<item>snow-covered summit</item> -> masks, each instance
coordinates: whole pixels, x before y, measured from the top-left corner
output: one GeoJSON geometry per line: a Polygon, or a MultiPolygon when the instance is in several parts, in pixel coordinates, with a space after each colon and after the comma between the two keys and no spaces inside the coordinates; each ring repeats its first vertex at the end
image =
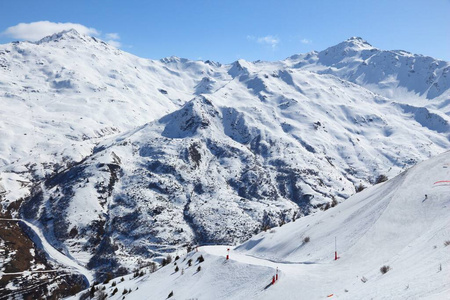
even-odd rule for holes
{"type": "Polygon", "coordinates": [[[65,30],[54,34],[43,38],[40,40],[36,42],[36,44],[40,44],[52,42],[58,42],[62,40],[71,40],[71,42],[73,42],[77,40],[86,41],[89,39],[93,39],[94,38],[79,33],[77,30],[73,29],[68,29],[70,30],[65,30]]]}
{"type": "Polygon", "coordinates": [[[313,52],[306,54],[292,56],[285,60],[286,65],[293,68],[299,68],[323,74],[330,74],[355,83],[377,93],[400,102],[424,106],[441,110],[450,115],[450,109],[448,105],[448,100],[450,96],[450,75],[450,63],[430,57],[411,53],[400,50],[386,50],[378,49],[359,37],[353,37],[343,42],[319,52],[313,52]]]}

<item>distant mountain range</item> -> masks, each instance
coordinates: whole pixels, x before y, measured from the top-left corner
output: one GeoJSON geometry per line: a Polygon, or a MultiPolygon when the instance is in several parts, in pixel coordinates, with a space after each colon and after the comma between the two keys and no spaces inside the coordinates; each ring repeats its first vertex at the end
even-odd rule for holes
{"type": "Polygon", "coordinates": [[[80,264],[103,274],[123,266],[132,269],[142,261],[155,259],[189,244],[238,243],[263,230],[336,205],[354,194],[356,190],[374,184],[381,175],[392,177],[419,162],[450,149],[450,63],[402,51],[388,51],[377,49],[360,38],[352,38],[323,51],[291,56],[285,60],[274,62],[249,62],[240,60],[228,65],[207,61],[194,61],[173,57],[154,61],[133,56],[92,37],[84,36],[72,30],[50,36],[36,43],[18,42],[0,46],[0,131],[0,194],[3,212],[32,221],[42,229],[51,244],[80,264]]]}

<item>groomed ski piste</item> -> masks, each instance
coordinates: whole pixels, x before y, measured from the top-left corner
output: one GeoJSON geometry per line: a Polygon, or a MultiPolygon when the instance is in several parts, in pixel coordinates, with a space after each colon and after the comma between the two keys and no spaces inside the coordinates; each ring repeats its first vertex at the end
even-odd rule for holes
{"type": "Polygon", "coordinates": [[[388,181],[366,189],[333,208],[299,219],[294,222],[262,232],[246,242],[236,247],[222,246],[202,246],[153,273],[146,272],[144,276],[135,278],[130,275],[115,279],[106,284],[104,292],[112,299],[181,299],[428,299],[448,299],[450,289],[450,151],[421,163],[388,181]],[[272,283],[278,267],[278,280],[272,283]],[[198,256],[203,256],[204,262],[197,262],[198,256]],[[339,258],[335,261],[335,246],[339,258]],[[380,270],[385,265],[385,273],[380,270]],[[191,258],[192,266],[187,265],[191,258]],[[116,287],[116,293],[111,296],[116,287]]]}

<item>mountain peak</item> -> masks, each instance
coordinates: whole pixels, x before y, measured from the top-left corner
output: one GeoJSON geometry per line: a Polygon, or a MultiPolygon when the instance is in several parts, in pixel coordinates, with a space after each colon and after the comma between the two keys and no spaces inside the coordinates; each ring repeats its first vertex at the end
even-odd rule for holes
{"type": "Polygon", "coordinates": [[[335,47],[339,48],[355,50],[359,51],[362,50],[370,50],[375,48],[369,43],[367,41],[360,37],[356,37],[354,36],[335,46],[335,47]]]}
{"type": "Polygon", "coordinates": [[[53,42],[58,42],[62,40],[79,40],[86,41],[87,37],[79,33],[77,30],[73,29],[68,29],[70,30],[65,30],[54,34],[49,36],[47,36],[36,42],[38,44],[53,42]]]}

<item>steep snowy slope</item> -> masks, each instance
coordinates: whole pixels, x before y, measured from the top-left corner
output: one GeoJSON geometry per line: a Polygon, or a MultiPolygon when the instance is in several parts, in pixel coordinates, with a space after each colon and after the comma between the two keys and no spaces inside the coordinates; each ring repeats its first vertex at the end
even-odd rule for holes
{"type": "Polygon", "coordinates": [[[264,228],[287,222],[316,210],[334,205],[352,195],[359,184],[369,185],[381,174],[393,175],[433,154],[437,154],[449,147],[448,118],[444,115],[438,118],[434,128],[423,126],[404,112],[401,106],[360,87],[328,75],[320,75],[298,70],[279,70],[271,65],[245,66],[245,62],[238,62],[233,67],[240,70],[231,73],[234,79],[213,94],[197,97],[178,111],[100,145],[95,150],[95,154],[78,165],[48,179],[22,207],[22,214],[28,219],[39,219],[57,245],[75,257],[82,257],[93,268],[117,267],[129,257],[147,257],[158,256],[180,245],[214,243],[234,243],[250,237],[264,228]]]}
{"type": "Polygon", "coordinates": [[[286,65],[293,68],[300,68],[323,74],[331,74],[365,87],[370,90],[400,102],[429,107],[443,111],[448,115],[450,111],[449,103],[450,97],[450,63],[430,57],[414,54],[402,50],[386,51],[374,47],[360,37],[354,37],[320,52],[312,52],[307,54],[295,55],[285,60],[286,65]]]}
{"type": "MultiPolygon", "coordinates": [[[[139,58],[119,50],[95,38],[82,35],[72,29],[46,38],[36,43],[18,42],[0,46],[0,130],[2,134],[0,146],[0,168],[8,172],[24,172],[33,173],[33,178],[41,178],[72,164],[90,154],[93,147],[102,137],[128,130],[158,118],[178,108],[195,95],[197,86],[205,75],[220,78],[229,76],[218,64],[189,61],[173,57],[156,61],[139,58]]],[[[3,185],[12,184],[8,179],[9,175],[2,176],[3,185]]],[[[28,181],[32,179],[25,174],[21,181],[28,181]]],[[[9,199],[14,200],[13,194],[9,199]]]]}
{"type": "MultiPolygon", "coordinates": [[[[175,263],[154,272],[135,279],[131,276],[118,284],[119,294],[109,298],[118,300],[124,288],[130,291],[126,299],[139,299],[144,296],[164,300],[172,291],[174,299],[210,299],[265,299],[445,299],[450,291],[450,257],[448,253],[450,245],[450,221],[448,217],[450,206],[450,151],[419,164],[386,182],[367,189],[334,208],[302,218],[292,223],[263,232],[230,251],[230,260],[225,260],[226,246],[199,247],[199,252],[192,252],[176,261],[179,271],[174,273],[175,263]],[[276,272],[278,267],[279,280],[273,285],[269,285],[276,272]],[[338,261],[334,260],[335,238],[337,238],[338,261]],[[203,263],[196,262],[196,258],[201,255],[206,259],[203,263]],[[194,266],[189,267],[188,259],[193,259],[194,266]],[[379,269],[385,265],[384,273],[379,269]],[[197,272],[198,265],[202,269],[197,272]]],[[[106,292],[109,296],[114,288],[107,285],[106,292]]]]}

